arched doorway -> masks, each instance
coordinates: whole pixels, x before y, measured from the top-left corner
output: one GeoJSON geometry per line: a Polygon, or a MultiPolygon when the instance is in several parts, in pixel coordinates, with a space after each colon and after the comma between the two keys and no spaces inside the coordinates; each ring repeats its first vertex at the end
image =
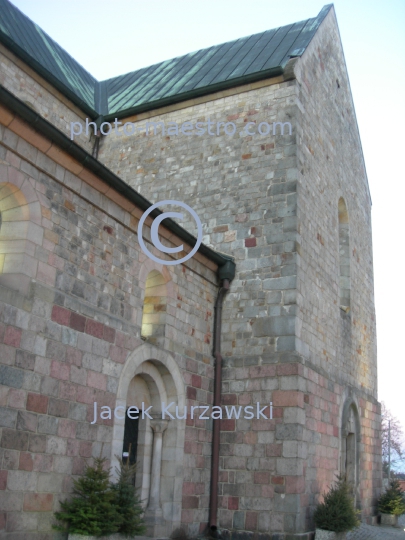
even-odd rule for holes
{"type": "Polygon", "coordinates": [[[180,526],[181,518],[182,486],[183,481],[181,473],[184,449],[185,420],[173,420],[162,419],[162,403],[168,404],[173,402],[182,411],[185,405],[185,390],[181,374],[176,362],[171,354],[146,343],[137,348],[127,359],[120,378],[116,405],[123,407],[127,411],[129,407],[137,407],[140,412],[138,416],[136,429],[124,418],[114,419],[112,457],[111,462],[113,472],[118,464],[117,456],[122,456],[125,444],[131,443],[136,447],[131,459],[136,458],[137,466],[135,482],[145,510],[145,519],[147,526],[147,534],[151,536],[169,536],[172,531],[180,526]],[[145,412],[149,407],[153,407],[142,416],[142,407],[145,412]]]}
{"type": "Polygon", "coordinates": [[[341,442],[341,474],[346,480],[350,486],[352,495],[354,500],[355,506],[360,509],[359,473],[360,465],[360,447],[361,443],[360,422],[357,406],[353,398],[348,397],[343,408],[342,419],[341,442]]]}

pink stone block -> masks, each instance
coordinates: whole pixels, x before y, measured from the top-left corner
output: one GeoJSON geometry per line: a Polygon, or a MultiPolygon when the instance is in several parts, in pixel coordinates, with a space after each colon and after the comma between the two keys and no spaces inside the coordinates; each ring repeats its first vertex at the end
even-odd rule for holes
{"type": "Polygon", "coordinates": [[[48,264],[51,266],[56,268],[60,270],[63,270],[65,262],[62,258],[53,253],[50,253],[48,257],[48,264]]]}
{"type": "Polygon", "coordinates": [[[77,402],[89,404],[93,404],[95,400],[94,397],[94,389],[83,386],[79,386],[77,389],[77,402]]]}
{"type": "Polygon", "coordinates": [[[62,325],[69,326],[71,314],[71,311],[60,306],[56,305],[54,305],[52,309],[52,312],[51,317],[52,321],[56,322],[62,325]]]}
{"type": "Polygon", "coordinates": [[[195,493],[195,483],[191,482],[184,482],[183,485],[183,492],[182,490],[183,495],[194,495],[195,493]]]}
{"type": "Polygon", "coordinates": [[[80,442],[79,451],[79,455],[83,457],[91,457],[92,455],[92,443],[87,441],[82,441],[80,442]]]}
{"type": "Polygon", "coordinates": [[[87,380],[87,382],[88,386],[102,390],[106,390],[107,382],[107,376],[103,374],[91,371],[88,371],[87,380]]]}
{"type": "Polygon", "coordinates": [[[112,328],[108,326],[104,326],[103,333],[103,339],[111,343],[114,343],[115,339],[115,333],[116,333],[115,329],[112,328]]]}
{"type": "Polygon", "coordinates": [[[33,461],[32,454],[27,452],[21,452],[20,455],[19,464],[19,468],[20,470],[31,471],[33,470],[33,461]]]}
{"type": "Polygon", "coordinates": [[[85,332],[96,337],[101,339],[103,338],[104,326],[102,323],[96,321],[91,319],[87,319],[86,324],[85,332]]]}
{"type": "Polygon", "coordinates": [[[52,471],[53,460],[53,456],[52,455],[42,454],[37,454],[34,456],[33,463],[33,471],[45,472],[49,472],[52,471]]]}
{"type": "Polygon", "coordinates": [[[52,377],[63,380],[69,380],[70,372],[70,367],[68,364],[59,362],[55,360],[53,360],[51,366],[51,377],[52,377]]]}
{"type": "Polygon", "coordinates": [[[8,326],[5,331],[4,338],[4,344],[17,348],[19,348],[20,344],[22,331],[21,329],[10,326],[8,326]]]}
{"type": "Polygon", "coordinates": [[[276,374],[276,366],[274,365],[263,365],[261,366],[253,366],[249,369],[249,373],[250,377],[254,378],[258,377],[262,378],[263,377],[274,377],[276,374]]]}
{"type": "Polygon", "coordinates": [[[59,421],[58,432],[58,436],[60,437],[71,438],[75,438],[76,434],[76,427],[77,423],[75,421],[67,419],[60,419],[59,421]]]}

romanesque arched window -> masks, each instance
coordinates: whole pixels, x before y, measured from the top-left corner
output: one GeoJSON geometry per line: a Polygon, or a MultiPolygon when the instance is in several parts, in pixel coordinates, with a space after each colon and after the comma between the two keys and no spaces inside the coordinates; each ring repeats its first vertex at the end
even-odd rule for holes
{"type": "Polygon", "coordinates": [[[350,292],[351,287],[350,280],[350,240],[349,219],[346,204],[343,198],[340,198],[338,204],[339,226],[339,280],[340,302],[340,308],[347,313],[350,309],[350,292]]]}
{"type": "Polygon", "coordinates": [[[163,345],[165,334],[166,314],[167,292],[166,283],[162,274],[156,270],[152,270],[148,275],[146,282],[144,303],[141,332],[142,337],[148,340],[148,342],[155,344],[163,345]]]}
{"type": "Polygon", "coordinates": [[[32,186],[27,179],[20,187],[10,182],[0,182],[0,213],[1,217],[0,240],[0,285],[16,290],[24,294],[28,294],[31,280],[36,277],[38,262],[34,255],[37,246],[42,245],[43,231],[41,224],[41,209],[32,186]]]}

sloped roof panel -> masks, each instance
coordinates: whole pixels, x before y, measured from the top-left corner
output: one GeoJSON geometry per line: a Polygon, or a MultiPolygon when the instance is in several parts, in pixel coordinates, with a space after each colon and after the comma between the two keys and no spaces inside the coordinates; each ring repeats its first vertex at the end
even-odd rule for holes
{"type": "Polygon", "coordinates": [[[94,110],[95,106],[94,99],[97,80],[40,28],[7,0],[0,0],[0,38],[7,45],[12,44],[15,51],[20,56],[34,69],[51,78],[53,83],[60,87],[66,88],[90,109],[94,110]]]}
{"type": "Polygon", "coordinates": [[[113,78],[99,82],[34,23],[7,0],[0,0],[0,40],[43,76],[95,118],[99,114],[110,118],[112,114],[121,117],[172,103],[261,79],[280,73],[291,56],[301,56],[332,5],[325,6],[317,17],[228,42],[172,59],[113,78]]]}

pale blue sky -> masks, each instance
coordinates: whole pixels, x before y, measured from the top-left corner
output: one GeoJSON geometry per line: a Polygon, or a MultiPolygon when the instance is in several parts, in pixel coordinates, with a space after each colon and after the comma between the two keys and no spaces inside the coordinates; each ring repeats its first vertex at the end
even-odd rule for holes
{"type": "MultiPolygon", "coordinates": [[[[364,152],[373,204],[373,234],[379,370],[379,399],[384,401],[405,427],[405,357],[403,349],[405,297],[403,282],[405,198],[403,157],[405,153],[403,129],[405,122],[405,0],[338,0],[334,3],[344,49],[364,152]]],[[[15,5],[41,27],[99,80],[108,78],[199,49],[279,26],[316,16],[325,3],[317,0],[243,0],[141,0],[12,0],[15,5]]]]}

